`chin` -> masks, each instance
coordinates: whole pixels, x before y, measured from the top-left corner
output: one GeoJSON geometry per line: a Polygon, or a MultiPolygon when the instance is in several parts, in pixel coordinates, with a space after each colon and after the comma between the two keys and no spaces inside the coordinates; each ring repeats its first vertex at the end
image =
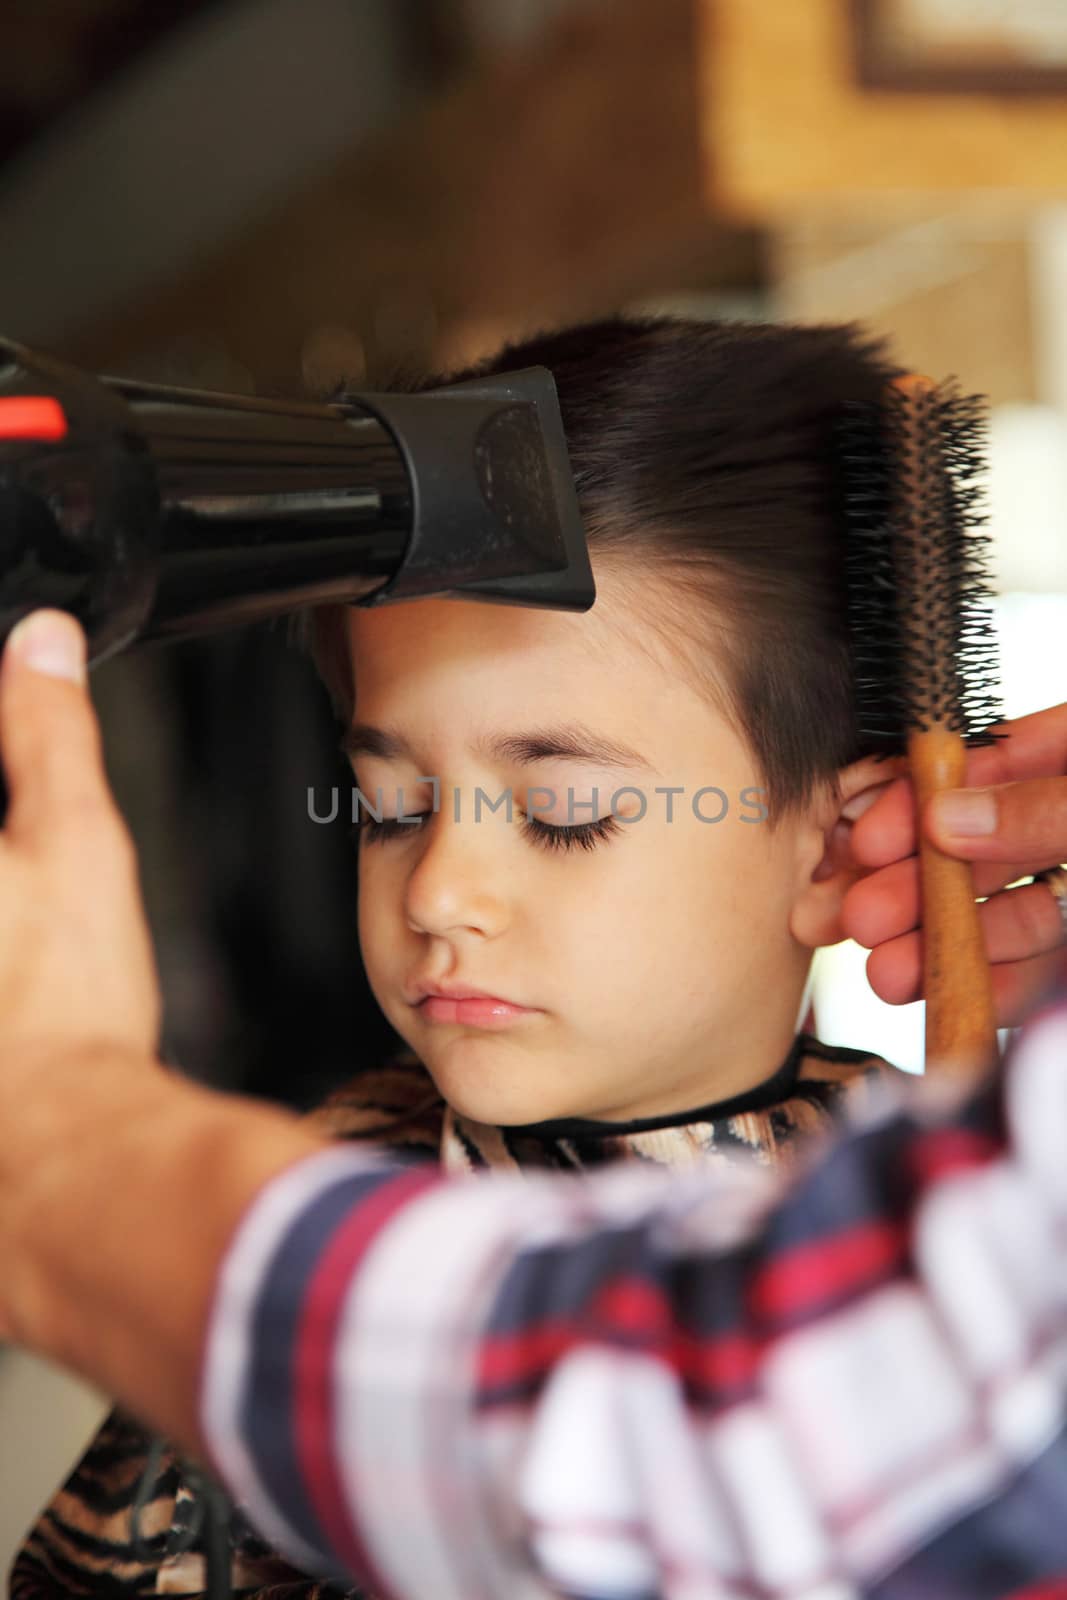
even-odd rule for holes
{"type": "Polygon", "coordinates": [[[552,1097],[542,1092],[531,1092],[532,1082],[544,1067],[523,1053],[509,1050],[498,1035],[465,1033],[427,1048],[420,1056],[439,1091],[458,1115],[484,1124],[505,1126],[530,1123],[568,1115],[581,1115],[563,1102],[563,1096],[552,1097]]]}
{"type": "Polygon", "coordinates": [[[542,1099],[532,1100],[521,1093],[511,1093],[504,1087],[496,1090],[459,1081],[447,1073],[438,1077],[434,1074],[441,1094],[457,1114],[471,1121],[494,1126],[510,1126],[534,1123],[570,1114],[556,1104],[547,1103],[542,1099]]]}

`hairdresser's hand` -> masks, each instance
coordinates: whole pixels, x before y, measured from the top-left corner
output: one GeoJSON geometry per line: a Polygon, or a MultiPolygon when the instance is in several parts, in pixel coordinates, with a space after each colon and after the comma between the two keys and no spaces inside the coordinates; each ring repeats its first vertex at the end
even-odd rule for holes
{"type": "MultiPolygon", "coordinates": [[[[992,897],[979,907],[991,967],[999,1026],[1017,1026],[1067,961],[1067,937],[1056,900],[1047,884],[1004,888],[1019,879],[1067,861],[1067,704],[998,725],[1010,738],[968,753],[967,788],[933,799],[923,820],[927,836],[945,852],[974,863],[975,895],[992,897]],[[967,795],[974,824],[954,825],[949,804],[967,795]]],[[[866,969],[875,993],[892,1004],[921,999],[918,866],[913,791],[908,780],[898,779],[887,786],[852,828],[851,847],[855,862],[869,871],[845,895],[842,920],[846,934],[872,950],[866,969]]]]}
{"type": "Polygon", "coordinates": [[[37,611],[12,631],[0,661],[0,750],[10,803],[0,836],[0,1103],[19,1062],[89,1045],[154,1057],[158,1047],[160,996],[153,952],[141,900],[137,861],[129,833],[110,793],[104,766],[99,726],[85,681],[85,636],[79,624],[65,612],[37,611]],[[39,671],[32,664],[37,650],[43,652],[39,671]]]}

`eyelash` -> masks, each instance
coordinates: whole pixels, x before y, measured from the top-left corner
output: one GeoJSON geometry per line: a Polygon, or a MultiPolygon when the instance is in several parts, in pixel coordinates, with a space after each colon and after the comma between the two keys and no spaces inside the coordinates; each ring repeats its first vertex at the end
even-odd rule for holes
{"type": "MultiPolygon", "coordinates": [[[[521,824],[524,835],[540,847],[549,850],[568,850],[577,847],[587,850],[595,849],[598,844],[622,831],[613,814],[591,822],[567,827],[553,826],[524,816],[521,824]]],[[[380,822],[366,814],[350,828],[350,836],[357,847],[361,837],[368,842],[381,842],[396,837],[413,826],[413,822],[401,822],[396,819],[384,819],[380,822]]],[[[433,813],[420,813],[414,815],[420,819],[433,813]]]]}

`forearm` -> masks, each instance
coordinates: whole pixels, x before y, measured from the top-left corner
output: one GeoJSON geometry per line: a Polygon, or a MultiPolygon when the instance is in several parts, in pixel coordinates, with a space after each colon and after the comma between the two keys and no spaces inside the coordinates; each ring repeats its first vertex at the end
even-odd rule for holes
{"type": "Polygon", "coordinates": [[[229,1238],[253,1196],[277,1173],[327,1144],[285,1111],[204,1089],[153,1063],[103,1048],[57,1058],[38,1053],[7,1061],[0,1085],[0,1240],[4,1279],[0,1288],[0,1329],[13,1339],[80,1374],[189,1451],[203,1453],[196,1416],[197,1378],[213,1284],[229,1238]]]}
{"type": "MultiPolygon", "coordinates": [[[[1067,1430],[1048,1467],[1041,1456],[1064,1401],[1058,1376],[1043,1405],[1029,1404],[1049,1347],[1062,1350],[1067,1190],[1062,1161],[1067,1003],[1014,1081],[1008,1127],[998,1089],[954,1110],[945,1124],[903,1111],[837,1147],[792,1186],[735,1167],[728,1176],[627,1165],[582,1179],[535,1173],[458,1182],[427,1172],[369,1174],[352,1151],[298,1164],[248,1210],[222,1263],[205,1350],[203,1401],[207,1447],[263,1532],[304,1570],[354,1575],[397,1597],[588,1593],[610,1572],[621,1596],[666,1591],[680,1574],[701,1592],[808,1594],[848,1570],[860,1595],[893,1562],[910,1563],[907,1594],[934,1592],[945,1561],[940,1532],[967,1525],[969,1558],[955,1594],[967,1595],[1001,1537],[1000,1498],[1024,1471],[1031,1519],[1067,1456],[1067,1430]]],[[[1055,1537],[1023,1557],[1035,1578],[1063,1558],[1055,1537]]]]}
{"type": "MultiPolygon", "coordinates": [[[[5,1072],[0,1122],[19,1136],[0,1152],[1,1313],[23,1341],[91,1378],[185,1448],[208,1457],[261,1533],[305,1570],[357,1577],[397,1596],[582,1592],[592,1572],[619,1573],[619,1593],[658,1592],[669,1569],[717,1586],[723,1574],[763,1593],[806,1593],[826,1571],[855,1573],[857,1594],[894,1562],[915,1568],[914,1593],[930,1591],[944,1564],[940,1533],[967,1525],[974,1571],[999,1547],[1001,1498],[1019,1481],[1031,1528],[1067,1455],[1062,1376],[1067,1199],[1063,1160],[1067,999],[1020,1050],[1006,1103],[990,1090],[948,1114],[902,1110],[845,1141],[787,1188],[755,1170],[718,1177],[635,1165],[576,1179],[537,1173],[461,1181],[313,1137],[289,1114],[209,1093],[138,1061],[106,1055],[5,1072]],[[750,1549],[734,1531],[761,1530],[750,1549]]],[[[1049,1542],[1025,1555],[1032,1576],[1063,1568],[1056,1523],[1049,1542]]]]}

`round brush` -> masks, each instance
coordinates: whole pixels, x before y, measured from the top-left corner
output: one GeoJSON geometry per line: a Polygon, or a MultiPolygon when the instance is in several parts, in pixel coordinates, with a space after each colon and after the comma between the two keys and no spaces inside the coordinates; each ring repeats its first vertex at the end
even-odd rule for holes
{"type": "MultiPolygon", "coordinates": [[[[1003,718],[996,690],[999,673],[987,569],[988,545],[981,509],[986,404],[980,396],[962,396],[952,378],[941,384],[910,373],[890,382],[881,407],[849,406],[841,455],[845,475],[846,565],[859,733],[866,747],[907,756],[915,797],[917,824],[934,793],[966,785],[966,749],[1004,737],[989,726],[1003,718]]],[[[998,1044],[990,968],[982,936],[971,865],[942,853],[918,830],[927,1070],[976,1073],[997,1060],[998,1044]]]]}

